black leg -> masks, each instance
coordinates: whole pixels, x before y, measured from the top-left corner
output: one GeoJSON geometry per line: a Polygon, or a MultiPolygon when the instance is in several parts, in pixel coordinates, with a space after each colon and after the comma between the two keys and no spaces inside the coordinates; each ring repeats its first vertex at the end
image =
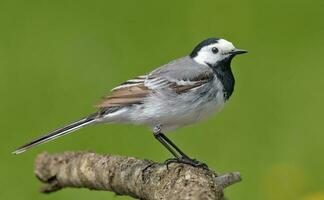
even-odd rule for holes
{"type": "Polygon", "coordinates": [[[185,158],[189,158],[189,156],[188,156],[175,145],[168,137],[167,138],[165,134],[162,133],[160,134],[163,139],[177,151],[181,156],[185,158]]]}
{"type": "Polygon", "coordinates": [[[201,162],[194,159],[192,159],[188,156],[182,151],[167,137],[161,132],[161,128],[160,126],[156,126],[153,131],[155,138],[171,152],[175,157],[176,158],[172,158],[165,161],[166,166],[167,165],[171,163],[182,163],[191,165],[196,167],[200,167],[207,168],[207,165],[201,162]],[[180,156],[178,154],[179,152],[180,156]]]}
{"type": "Polygon", "coordinates": [[[163,140],[163,138],[162,138],[160,133],[158,134],[154,134],[155,138],[164,146],[166,147],[171,154],[177,158],[179,157],[176,152],[171,148],[173,147],[170,147],[168,143],[163,140]]]}

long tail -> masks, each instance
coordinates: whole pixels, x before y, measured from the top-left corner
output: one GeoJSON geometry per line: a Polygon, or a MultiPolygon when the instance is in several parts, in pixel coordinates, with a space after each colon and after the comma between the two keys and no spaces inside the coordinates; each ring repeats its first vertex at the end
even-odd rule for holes
{"type": "Polygon", "coordinates": [[[26,144],[16,149],[13,153],[14,154],[19,154],[24,152],[30,148],[41,144],[55,139],[68,134],[81,128],[91,124],[92,123],[96,120],[96,114],[93,114],[88,117],[84,118],[65,126],[64,127],[53,131],[45,135],[26,144]]]}

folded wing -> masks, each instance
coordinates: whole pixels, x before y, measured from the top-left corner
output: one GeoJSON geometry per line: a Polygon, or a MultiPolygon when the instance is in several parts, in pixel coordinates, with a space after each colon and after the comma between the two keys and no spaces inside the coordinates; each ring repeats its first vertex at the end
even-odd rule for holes
{"type": "Polygon", "coordinates": [[[170,90],[180,95],[181,94],[188,92],[201,86],[211,81],[214,77],[213,71],[207,66],[199,65],[190,59],[191,58],[184,58],[179,60],[163,66],[155,70],[147,75],[139,76],[133,79],[127,81],[112,89],[112,93],[104,97],[102,101],[97,105],[98,108],[121,107],[128,106],[134,104],[141,104],[146,97],[151,93],[158,92],[164,90],[170,90]]]}

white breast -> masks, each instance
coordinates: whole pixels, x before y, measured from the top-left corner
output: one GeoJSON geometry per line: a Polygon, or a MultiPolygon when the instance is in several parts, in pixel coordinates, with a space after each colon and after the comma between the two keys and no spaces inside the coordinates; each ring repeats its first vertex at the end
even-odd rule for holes
{"type": "Polygon", "coordinates": [[[156,92],[146,99],[144,104],[138,106],[132,113],[131,121],[137,124],[145,124],[151,127],[158,125],[162,125],[162,131],[169,131],[179,127],[193,123],[211,115],[212,114],[219,111],[223,107],[225,100],[224,101],[223,87],[220,81],[215,78],[212,82],[186,93],[178,95],[173,92],[161,91],[156,92]]]}
{"type": "Polygon", "coordinates": [[[224,98],[223,87],[220,81],[216,78],[209,83],[208,83],[183,94],[177,94],[173,91],[164,89],[165,90],[157,90],[146,98],[143,104],[135,105],[123,108],[114,113],[109,114],[105,118],[107,122],[128,123],[146,125],[153,128],[157,125],[162,125],[162,132],[170,131],[182,126],[194,123],[213,114],[218,112],[223,107],[225,100],[224,98]]]}

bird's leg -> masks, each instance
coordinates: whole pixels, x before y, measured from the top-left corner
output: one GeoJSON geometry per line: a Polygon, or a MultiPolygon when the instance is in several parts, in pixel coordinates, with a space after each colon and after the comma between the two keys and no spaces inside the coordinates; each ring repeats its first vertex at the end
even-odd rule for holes
{"type": "Polygon", "coordinates": [[[160,126],[156,126],[155,128],[154,126],[153,133],[155,138],[164,146],[168,149],[168,150],[174,157],[179,158],[179,156],[169,144],[165,141],[161,135],[163,135],[163,133],[161,133],[161,128],[160,126]]]}
{"type": "Polygon", "coordinates": [[[182,163],[191,165],[196,167],[200,167],[207,168],[207,165],[195,159],[193,159],[188,156],[182,151],[167,137],[161,131],[161,126],[156,126],[153,130],[154,135],[156,139],[168,149],[175,157],[176,158],[172,158],[165,161],[166,166],[167,165],[171,163],[182,163]],[[180,156],[177,155],[180,154],[180,156]]]}
{"type": "Polygon", "coordinates": [[[181,157],[188,158],[190,157],[188,156],[175,145],[165,134],[161,133],[160,134],[160,135],[163,139],[165,141],[175,149],[181,156],[181,157]]]}

